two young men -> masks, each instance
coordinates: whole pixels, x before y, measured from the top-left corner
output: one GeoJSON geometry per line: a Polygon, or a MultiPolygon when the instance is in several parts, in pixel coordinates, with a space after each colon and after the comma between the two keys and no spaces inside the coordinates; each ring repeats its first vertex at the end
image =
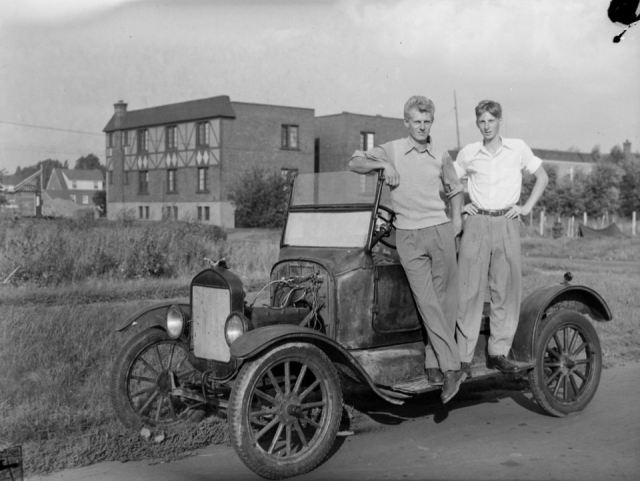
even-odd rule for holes
{"type": "Polygon", "coordinates": [[[435,109],[432,101],[422,96],[413,96],[404,105],[404,120],[409,136],[376,147],[366,152],[356,150],[349,163],[349,168],[360,174],[383,168],[386,181],[391,188],[392,207],[396,213],[396,237],[397,249],[428,337],[428,343],[425,348],[425,366],[430,383],[443,383],[441,398],[445,404],[458,392],[460,384],[470,373],[470,366],[477,339],[487,281],[491,292],[492,311],[491,338],[489,342],[490,365],[504,371],[512,371],[514,366],[507,358],[519,314],[520,287],[519,215],[528,213],[541,195],[546,183],[546,174],[537,159],[523,141],[503,139],[499,136],[501,109],[497,102],[483,101],[476,109],[477,124],[484,141],[462,148],[455,165],[446,151],[437,148],[430,135],[435,109]],[[463,208],[470,217],[466,221],[460,249],[460,266],[456,266],[455,237],[461,233],[463,190],[458,177],[467,177],[471,203],[463,208]],[[536,174],[536,184],[525,206],[518,207],[522,168],[536,174]],[[451,208],[451,221],[447,216],[442,193],[448,198],[451,208]],[[476,257],[483,261],[474,265],[476,257]],[[497,318],[494,335],[494,314],[497,318]],[[508,279],[501,278],[508,271],[508,279]]]}

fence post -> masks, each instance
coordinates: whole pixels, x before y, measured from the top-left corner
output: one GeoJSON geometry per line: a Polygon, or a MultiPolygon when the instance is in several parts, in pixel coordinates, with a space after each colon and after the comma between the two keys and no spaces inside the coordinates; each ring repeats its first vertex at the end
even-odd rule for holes
{"type": "Polygon", "coordinates": [[[588,217],[587,214],[586,210],[583,214],[583,225],[586,226],[587,226],[588,217]]]}
{"type": "Polygon", "coordinates": [[[545,212],[543,208],[540,213],[540,221],[539,232],[540,236],[544,236],[544,228],[545,216],[545,212]]]}

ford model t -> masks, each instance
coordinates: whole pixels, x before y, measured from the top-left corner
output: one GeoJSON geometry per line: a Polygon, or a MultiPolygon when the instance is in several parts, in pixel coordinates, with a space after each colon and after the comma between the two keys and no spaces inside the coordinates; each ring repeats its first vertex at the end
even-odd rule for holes
{"type": "MultiPolygon", "coordinates": [[[[112,382],[113,403],[118,417],[128,426],[165,426],[187,422],[207,408],[226,414],[231,441],[240,458],[251,469],[265,478],[277,479],[304,473],[316,467],[328,454],[336,436],[342,414],[342,379],[356,381],[384,400],[398,405],[410,396],[440,388],[429,384],[424,371],[424,335],[408,285],[394,248],[394,214],[388,201],[388,192],[379,172],[364,176],[348,172],[301,174],[295,179],[277,261],[272,268],[263,305],[247,302],[241,280],[222,262],[214,263],[191,279],[189,300],[182,303],[162,303],[134,314],[118,330],[136,332],[115,360],[112,382]]],[[[602,356],[599,340],[591,321],[610,321],[612,313],[600,295],[589,287],[570,284],[570,276],[528,294],[522,305],[518,329],[510,356],[522,364],[535,400],[550,415],[563,416],[583,409],[593,397],[600,379],[602,356]]],[[[499,373],[485,367],[488,323],[484,320],[472,367],[472,380],[499,373]]]]}

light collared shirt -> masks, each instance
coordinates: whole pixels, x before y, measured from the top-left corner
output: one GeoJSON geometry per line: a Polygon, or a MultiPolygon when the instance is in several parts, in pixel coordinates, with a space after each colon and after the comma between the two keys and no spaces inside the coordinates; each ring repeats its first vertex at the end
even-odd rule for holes
{"type": "Polygon", "coordinates": [[[468,179],[467,187],[471,201],[478,208],[489,210],[497,210],[509,208],[517,204],[520,198],[522,183],[522,170],[533,173],[541,166],[542,162],[522,140],[501,138],[502,147],[494,154],[490,153],[484,146],[481,141],[469,144],[460,150],[454,163],[455,169],[459,177],[468,179]]]}
{"type": "Polygon", "coordinates": [[[377,146],[365,152],[357,150],[352,157],[364,157],[374,160],[386,161],[392,164],[398,172],[400,180],[398,185],[391,189],[391,202],[396,215],[395,225],[399,229],[419,229],[449,222],[446,212],[446,199],[462,191],[463,187],[458,178],[451,158],[446,150],[438,150],[430,140],[427,144],[419,144],[409,136],[377,146]]]}

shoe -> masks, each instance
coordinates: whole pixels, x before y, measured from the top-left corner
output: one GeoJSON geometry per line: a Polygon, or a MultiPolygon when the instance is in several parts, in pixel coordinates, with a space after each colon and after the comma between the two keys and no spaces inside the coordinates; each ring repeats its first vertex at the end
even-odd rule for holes
{"type": "Polygon", "coordinates": [[[444,381],[444,377],[441,370],[438,368],[426,368],[427,378],[429,384],[434,385],[442,385],[444,381]]]}
{"type": "Polygon", "coordinates": [[[509,360],[503,355],[497,356],[488,356],[487,367],[497,369],[503,373],[515,373],[520,371],[520,367],[516,364],[509,360]]]}
{"type": "Polygon", "coordinates": [[[458,371],[446,371],[444,378],[444,382],[441,395],[441,399],[444,405],[453,398],[458,392],[461,384],[466,378],[466,373],[460,370],[458,371]]]}
{"type": "Polygon", "coordinates": [[[463,371],[469,379],[472,377],[471,368],[471,363],[467,362],[461,362],[461,371],[463,371]]]}

